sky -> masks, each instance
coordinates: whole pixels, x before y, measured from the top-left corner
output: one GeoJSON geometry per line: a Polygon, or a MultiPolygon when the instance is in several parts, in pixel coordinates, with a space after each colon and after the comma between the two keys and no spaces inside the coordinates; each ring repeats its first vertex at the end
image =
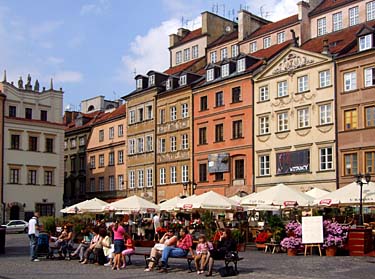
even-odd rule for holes
{"type": "Polygon", "coordinates": [[[44,85],[48,90],[50,83],[52,77],[55,89],[63,88],[64,93],[64,108],[69,105],[73,109],[79,110],[79,101],[103,94],[109,100],[121,98],[135,89],[134,74],[146,74],[149,70],[164,71],[169,67],[168,35],[177,32],[177,28],[184,27],[192,30],[200,27],[201,12],[208,11],[233,19],[241,8],[274,21],[296,13],[298,0],[263,0],[260,6],[258,1],[250,0],[188,0],[74,0],[0,0],[0,74],[6,69],[8,82],[12,81],[16,84],[21,75],[24,82],[30,73],[33,85],[37,78],[41,89],[44,85]]]}

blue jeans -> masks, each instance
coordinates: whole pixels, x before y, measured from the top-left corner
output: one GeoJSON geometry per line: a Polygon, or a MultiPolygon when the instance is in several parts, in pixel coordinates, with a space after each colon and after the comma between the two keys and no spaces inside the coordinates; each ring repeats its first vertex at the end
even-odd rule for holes
{"type": "Polygon", "coordinates": [[[35,234],[31,234],[29,235],[30,245],[30,254],[31,260],[33,260],[37,258],[37,252],[38,242],[38,238],[35,234]]]}
{"type": "Polygon", "coordinates": [[[163,268],[166,268],[168,263],[168,258],[171,257],[179,258],[180,257],[184,257],[188,254],[188,250],[184,250],[180,248],[169,246],[168,246],[163,249],[161,261],[162,261],[163,268]]]}

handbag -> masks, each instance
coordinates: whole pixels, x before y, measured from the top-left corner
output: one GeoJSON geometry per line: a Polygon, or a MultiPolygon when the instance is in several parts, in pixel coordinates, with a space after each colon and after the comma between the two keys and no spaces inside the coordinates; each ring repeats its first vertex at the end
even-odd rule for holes
{"type": "Polygon", "coordinates": [[[226,266],[219,268],[219,270],[218,271],[221,277],[225,277],[236,276],[237,274],[233,267],[234,266],[226,266]]]}

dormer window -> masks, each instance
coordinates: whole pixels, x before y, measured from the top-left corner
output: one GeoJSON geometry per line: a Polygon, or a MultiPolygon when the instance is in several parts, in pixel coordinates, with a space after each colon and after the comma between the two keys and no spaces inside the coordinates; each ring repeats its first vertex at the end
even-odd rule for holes
{"type": "Polygon", "coordinates": [[[207,81],[211,81],[214,80],[214,69],[209,69],[208,71],[207,69],[206,76],[207,81]]]}
{"type": "Polygon", "coordinates": [[[372,48],[372,34],[370,34],[360,37],[359,38],[359,51],[362,51],[372,48]]]}
{"type": "Polygon", "coordinates": [[[187,76],[186,75],[182,75],[181,77],[180,75],[179,81],[179,85],[182,86],[186,85],[187,83],[187,76]]]}
{"type": "Polygon", "coordinates": [[[166,90],[168,90],[172,89],[172,79],[167,79],[166,84],[166,90]]]}
{"type": "Polygon", "coordinates": [[[149,78],[148,82],[148,86],[151,87],[155,85],[155,75],[150,75],[149,78]]]}
{"type": "Polygon", "coordinates": [[[245,58],[243,58],[237,61],[237,72],[241,72],[245,71],[246,66],[246,62],[245,58]]]}
{"type": "Polygon", "coordinates": [[[143,85],[142,84],[142,79],[140,78],[136,80],[136,88],[138,89],[142,89],[143,85]]]}
{"type": "Polygon", "coordinates": [[[237,45],[232,45],[231,48],[231,56],[232,58],[237,56],[239,53],[239,46],[237,45]]]}
{"type": "Polygon", "coordinates": [[[271,45],[271,38],[269,37],[267,37],[263,39],[263,48],[265,49],[270,47],[271,45]]]}
{"type": "Polygon", "coordinates": [[[257,50],[257,43],[255,42],[251,42],[250,45],[250,53],[256,52],[257,50]]]}
{"type": "Polygon", "coordinates": [[[225,64],[221,66],[221,76],[224,77],[230,76],[229,75],[229,64],[225,64]]]}

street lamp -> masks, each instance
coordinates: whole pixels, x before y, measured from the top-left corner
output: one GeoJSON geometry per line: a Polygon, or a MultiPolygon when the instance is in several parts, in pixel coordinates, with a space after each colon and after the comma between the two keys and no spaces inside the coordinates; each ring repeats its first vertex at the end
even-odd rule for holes
{"type": "Polygon", "coordinates": [[[192,191],[193,196],[197,187],[197,183],[193,182],[192,191]]]}
{"type": "Polygon", "coordinates": [[[360,173],[356,175],[355,174],[356,182],[360,187],[360,205],[359,220],[358,224],[359,226],[363,226],[362,205],[363,203],[362,195],[362,192],[363,184],[369,184],[369,183],[371,179],[371,175],[368,173],[367,173],[364,175],[363,175],[360,173]],[[366,183],[361,179],[365,178],[366,183]]]}

